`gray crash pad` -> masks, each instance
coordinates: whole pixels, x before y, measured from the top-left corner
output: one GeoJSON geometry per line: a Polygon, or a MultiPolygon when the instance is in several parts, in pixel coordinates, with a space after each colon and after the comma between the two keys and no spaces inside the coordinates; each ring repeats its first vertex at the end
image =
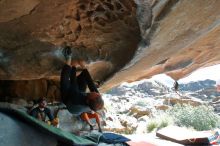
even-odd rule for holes
{"type": "Polygon", "coordinates": [[[29,115],[24,111],[18,107],[10,104],[0,103],[0,126],[0,139],[1,143],[0,146],[3,144],[2,141],[4,141],[5,145],[10,146],[36,146],[34,145],[39,146],[39,145],[44,146],[53,146],[57,144],[57,142],[61,142],[62,144],[69,145],[84,145],[82,146],[91,145],[96,145],[96,143],[73,134],[62,130],[58,128],[48,125],[45,123],[34,118],[29,115]],[[36,141],[42,141],[42,143],[38,142],[36,141]]]}

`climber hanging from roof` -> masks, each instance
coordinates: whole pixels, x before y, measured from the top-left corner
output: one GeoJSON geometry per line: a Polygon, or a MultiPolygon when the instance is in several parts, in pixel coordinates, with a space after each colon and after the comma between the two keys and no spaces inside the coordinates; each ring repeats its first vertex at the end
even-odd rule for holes
{"type": "MultiPolygon", "coordinates": [[[[80,58],[79,57],[77,53],[73,54],[70,47],[66,46],[63,50],[63,54],[66,60],[66,64],[63,67],[63,68],[61,72],[60,82],[61,96],[63,102],[66,106],[69,112],[73,114],[79,116],[84,113],[89,113],[92,111],[96,112],[97,111],[103,108],[104,104],[104,102],[90,75],[90,74],[86,68],[85,65],[84,61],[80,58]],[[77,72],[77,66],[81,66],[80,67],[81,72],[77,72]],[[87,85],[90,91],[91,92],[87,93],[85,92],[87,87],[87,85]],[[72,56],[76,60],[72,61],[72,56]]],[[[99,124],[99,131],[101,131],[101,128],[99,124]]],[[[90,127],[93,126],[90,123],[90,127]]],[[[87,123],[89,123],[88,120],[87,123]]],[[[84,118],[87,119],[89,118],[84,118]]]]}

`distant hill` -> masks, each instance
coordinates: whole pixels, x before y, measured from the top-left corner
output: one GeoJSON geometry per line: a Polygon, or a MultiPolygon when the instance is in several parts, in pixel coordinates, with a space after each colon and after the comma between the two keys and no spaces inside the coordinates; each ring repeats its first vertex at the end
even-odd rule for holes
{"type": "MultiPolygon", "coordinates": [[[[161,96],[163,95],[168,96],[174,92],[171,87],[169,87],[161,80],[149,79],[145,80],[133,83],[125,83],[110,90],[110,91],[106,93],[115,96],[127,96],[146,97],[154,97],[161,96]]],[[[216,91],[216,86],[215,88],[216,81],[208,79],[207,79],[203,81],[192,82],[185,84],[179,84],[179,93],[185,96],[188,96],[198,98],[204,100],[209,100],[215,97],[220,96],[220,93],[216,91]]]]}
{"type": "Polygon", "coordinates": [[[179,85],[179,89],[183,91],[191,91],[193,92],[209,88],[215,88],[216,81],[210,80],[211,79],[206,79],[206,80],[194,82],[192,82],[185,84],[181,84],[179,85]]]}
{"type": "Polygon", "coordinates": [[[180,84],[179,86],[179,90],[184,92],[188,92],[190,93],[191,91],[191,96],[205,100],[207,99],[211,99],[215,97],[220,96],[220,93],[216,91],[216,81],[208,79],[206,79],[206,80],[194,82],[192,82],[185,84],[180,84]]]}
{"type": "Polygon", "coordinates": [[[120,96],[124,95],[133,96],[131,95],[142,97],[149,97],[162,95],[167,94],[172,91],[171,90],[171,89],[162,83],[158,82],[159,81],[152,80],[148,79],[150,80],[145,80],[141,82],[134,84],[125,83],[121,85],[111,89],[111,90],[106,93],[109,94],[116,96],[120,96]]]}

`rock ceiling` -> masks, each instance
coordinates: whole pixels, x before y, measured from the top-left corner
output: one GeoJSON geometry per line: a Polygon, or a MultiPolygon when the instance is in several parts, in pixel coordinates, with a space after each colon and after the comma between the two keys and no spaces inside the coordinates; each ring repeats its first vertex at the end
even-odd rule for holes
{"type": "Polygon", "coordinates": [[[150,42],[149,46],[144,48],[139,55],[138,60],[133,63],[134,65],[127,69],[123,69],[119,72],[102,87],[104,91],[111,87],[119,82],[140,80],[140,79],[149,77],[156,74],[165,73],[177,80],[189,74],[199,68],[220,63],[220,1],[216,0],[206,0],[202,1],[198,0],[189,1],[185,0],[179,1],[168,1],[158,2],[153,8],[153,13],[154,19],[150,28],[147,33],[147,37],[150,42]]]}
{"type": "Polygon", "coordinates": [[[115,1],[109,0],[49,0],[45,1],[41,0],[20,0],[15,2],[10,0],[0,0],[0,51],[1,55],[0,70],[0,79],[13,80],[24,80],[54,77],[58,76],[64,61],[62,54],[61,55],[63,43],[73,47],[73,52],[77,52],[82,55],[92,69],[97,66],[96,72],[100,74],[99,79],[103,80],[122,67],[131,59],[137,47],[141,37],[138,24],[136,17],[136,4],[131,1],[117,0],[115,1]]]}
{"type": "Polygon", "coordinates": [[[102,92],[122,82],[139,80],[160,73],[166,73],[176,80],[189,74],[198,68],[220,63],[220,0],[195,0],[191,1],[187,0],[133,0],[59,0],[20,0],[16,1],[10,0],[0,0],[0,80],[23,80],[46,79],[58,79],[64,60],[61,53],[63,44],[68,44],[86,60],[94,78],[105,81],[101,88],[102,92]]]}

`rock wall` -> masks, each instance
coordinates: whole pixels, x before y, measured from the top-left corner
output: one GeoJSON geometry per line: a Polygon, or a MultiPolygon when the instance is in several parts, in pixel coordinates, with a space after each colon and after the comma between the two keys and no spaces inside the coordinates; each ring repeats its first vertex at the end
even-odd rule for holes
{"type": "Polygon", "coordinates": [[[0,87],[1,85],[0,93],[0,97],[2,97],[0,100],[1,101],[8,102],[12,102],[16,100],[17,99],[23,99],[28,101],[37,100],[41,97],[46,97],[49,102],[60,101],[60,86],[59,81],[55,80],[39,79],[37,80],[30,80],[10,81],[6,80],[4,81],[0,81],[0,87]]]}
{"type": "MultiPolygon", "coordinates": [[[[61,47],[63,43],[70,45],[73,49],[73,51],[77,52],[86,60],[88,64],[97,65],[92,62],[103,61],[107,67],[111,64],[109,71],[99,77],[103,80],[126,64],[133,56],[140,40],[140,35],[139,26],[136,17],[136,5],[133,1],[115,0],[53,0],[43,1],[43,0],[22,1],[11,3],[7,0],[5,1],[1,1],[0,6],[2,9],[0,15],[0,79],[5,80],[27,80],[53,77],[59,75],[64,59],[61,53],[61,47]],[[25,9],[20,5],[26,5],[25,9]]],[[[106,69],[105,67],[97,70],[106,69]]]]}
{"type": "Polygon", "coordinates": [[[153,75],[161,73],[165,73],[173,78],[177,80],[189,74],[199,68],[212,65],[213,64],[219,64],[220,55],[219,51],[220,41],[220,36],[219,32],[220,28],[220,1],[216,0],[203,0],[205,1],[195,0],[191,1],[185,0],[166,0],[162,1],[156,0],[151,3],[153,15],[152,25],[145,33],[149,43],[149,46],[140,46],[136,55],[128,65],[130,67],[126,67],[119,72],[102,87],[104,92],[113,86],[125,81],[129,82],[146,78],[148,78],[153,75]]]}
{"type": "Polygon", "coordinates": [[[125,81],[129,82],[147,78],[153,75],[161,73],[165,73],[177,80],[183,77],[201,67],[219,63],[220,29],[220,1],[216,0],[195,0],[191,1],[185,0],[129,0],[131,1],[122,0],[36,0],[12,2],[9,0],[2,0],[0,6],[0,80],[17,80],[17,82],[23,82],[23,80],[50,79],[57,79],[60,73],[64,60],[61,46],[66,43],[72,47],[72,51],[77,53],[85,59],[94,79],[98,79],[105,82],[100,91],[105,91],[118,84],[125,81]]]}
{"type": "Polygon", "coordinates": [[[26,0],[18,1],[4,0],[0,2],[0,76],[2,92],[2,95],[17,97],[24,96],[24,98],[30,97],[35,98],[38,96],[48,96],[46,84],[52,79],[56,80],[59,78],[60,72],[65,60],[62,54],[62,48],[64,44],[71,46],[73,52],[83,57],[94,79],[103,81],[110,77],[128,62],[133,56],[141,39],[140,29],[136,15],[137,6],[133,0],[67,0],[26,0]],[[25,93],[23,88],[26,89],[25,93]]]}

